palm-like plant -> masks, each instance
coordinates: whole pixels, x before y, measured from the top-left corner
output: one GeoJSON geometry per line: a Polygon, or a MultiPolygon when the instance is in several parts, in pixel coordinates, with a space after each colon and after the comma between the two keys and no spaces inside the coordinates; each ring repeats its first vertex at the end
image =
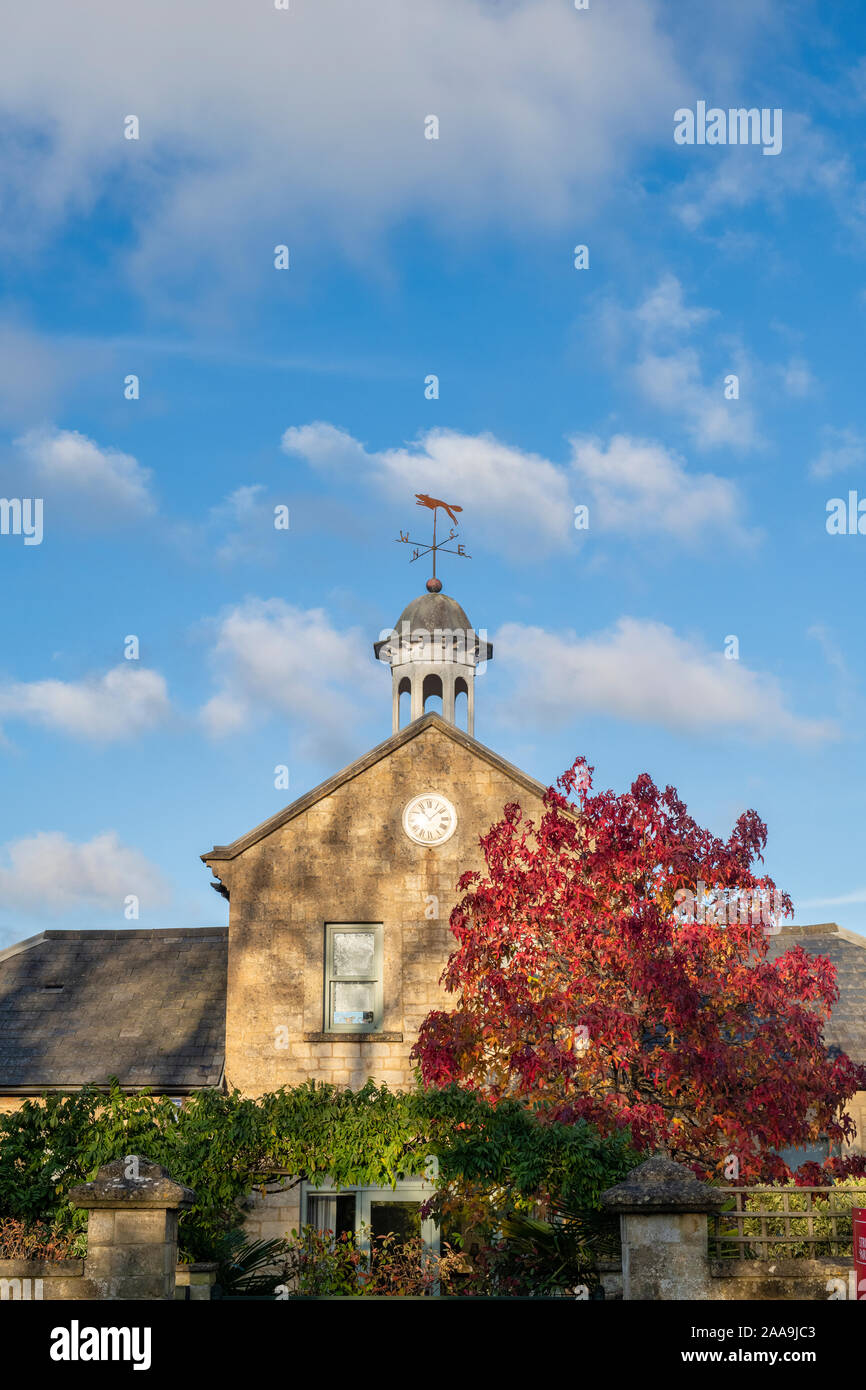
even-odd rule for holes
{"type": "Polygon", "coordinates": [[[518,1259],[525,1276],[539,1294],[565,1294],[584,1287],[590,1296],[599,1290],[598,1259],[615,1254],[616,1236],[610,1218],[605,1213],[575,1209],[565,1200],[550,1201],[547,1219],[518,1213],[511,1214],[501,1222],[501,1230],[510,1250],[518,1259]]]}
{"type": "Polygon", "coordinates": [[[217,1281],[223,1295],[251,1295],[272,1294],[283,1277],[285,1260],[288,1250],[288,1242],[279,1238],[248,1242],[236,1248],[219,1264],[217,1281]]]}

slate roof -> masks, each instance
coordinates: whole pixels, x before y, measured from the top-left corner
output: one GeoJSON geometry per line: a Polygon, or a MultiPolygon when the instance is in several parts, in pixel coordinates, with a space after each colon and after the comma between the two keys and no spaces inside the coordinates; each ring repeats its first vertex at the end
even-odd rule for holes
{"type": "MultiPolygon", "coordinates": [[[[87,1082],[103,1084],[114,1074],[126,1089],[148,1086],[158,1093],[178,1094],[221,1083],[224,1065],[228,928],[179,930],[47,931],[0,952],[0,1094],[39,1094],[42,1090],[74,1088],[87,1082]]],[[[859,1063],[866,1063],[866,939],[830,923],[809,926],[786,927],[768,943],[770,960],[796,943],[813,954],[827,955],[836,966],[840,995],[825,1037],[859,1063]]]]}
{"type": "Polygon", "coordinates": [[[177,1094],[220,1083],[224,1065],[228,928],[199,929],[47,931],[0,952],[0,1093],[38,1093],[44,1089],[73,1088],[88,1082],[102,1085],[114,1074],[125,1088],[150,1087],[156,1092],[177,1094]]]}
{"type": "Polygon", "coordinates": [[[808,953],[826,955],[836,967],[840,996],[825,1032],[825,1042],[832,1047],[838,1047],[857,1063],[866,1064],[866,938],[840,928],[835,922],[806,926],[785,926],[777,936],[770,938],[768,956],[771,960],[794,945],[801,945],[808,953]]]}

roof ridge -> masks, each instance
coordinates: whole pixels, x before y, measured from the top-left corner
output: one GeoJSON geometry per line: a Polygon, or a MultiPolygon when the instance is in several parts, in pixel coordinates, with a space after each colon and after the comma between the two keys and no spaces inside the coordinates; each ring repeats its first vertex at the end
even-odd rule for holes
{"type": "Polygon", "coordinates": [[[78,939],[87,940],[97,938],[106,939],[110,938],[127,939],[131,938],[150,939],[166,936],[196,936],[211,933],[224,936],[228,931],[227,926],[191,927],[170,928],[78,928],[45,930],[40,938],[55,939],[78,939]]]}
{"type": "Polygon", "coordinates": [[[29,938],[13,943],[0,951],[0,963],[47,941],[61,940],[124,939],[154,939],[162,937],[212,936],[217,939],[227,936],[228,926],[209,927],[153,928],[136,928],[84,929],[80,928],[60,929],[46,929],[29,938]]]}
{"type": "Polygon", "coordinates": [[[20,942],[14,943],[0,951],[0,962],[12,957],[40,943],[46,939],[47,933],[43,931],[35,935],[20,942]]]}
{"type": "Polygon", "coordinates": [[[824,922],[822,923],[806,923],[798,924],[786,923],[781,927],[781,931],[791,934],[817,934],[835,935],[842,930],[836,922],[824,922]]]}

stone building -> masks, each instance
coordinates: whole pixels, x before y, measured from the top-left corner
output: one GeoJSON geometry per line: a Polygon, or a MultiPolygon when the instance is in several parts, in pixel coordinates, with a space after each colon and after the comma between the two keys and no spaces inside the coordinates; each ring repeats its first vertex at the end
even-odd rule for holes
{"type": "MultiPolygon", "coordinates": [[[[390,636],[374,644],[375,656],[392,670],[392,736],[248,833],[201,856],[230,905],[229,929],[82,931],[48,931],[0,952],[0,1108],[16,1107],[26,1097],[116,1077],[127,1088],[147,1087],[180,1100],[201,1087],[223,1085],[253,1095],[314,1077],[356,1087],[371,1077],[399,1088],[412,1082],[411,1049],[427,1011],[447,1002],[438,980],[452,945],[448,923],[461,873],[482,866],[479,838],[512,800],[537,817],[545,787],[474,738],[475,680],[493,654],[458,604],[431,581],[427,592],[408,605],[390,636]]],[[[253,1234],[278,1235],[308,1219],[327,1227],[368,1224],[375,1230],[411,1227],[426,1191],[422,1183],[405,1183],[396,1190],[306,1191],[302,1186],[255,1203],[253,1234]]],[[[800,939],[809,950],[827,951],[837,964],[842,995],[828,1039],[866,1063],[866,940],[829,925],[784,931],[773,951],[800,939]]],[[[854,1102],[861,1133],[866,1122],[865,1094],[854,1102]]]]}

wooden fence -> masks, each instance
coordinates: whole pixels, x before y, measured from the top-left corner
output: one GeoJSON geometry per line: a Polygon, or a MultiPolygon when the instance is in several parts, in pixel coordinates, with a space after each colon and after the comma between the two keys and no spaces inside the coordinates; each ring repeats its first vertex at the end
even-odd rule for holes
{"type": "Polygon", "coordinates": [[[735,1259],[816,1258],[824,1256],[852,1257],[851,1207],[866,1207],[866,1187],[739,1187],[730,1189],[731,1207],[711,1215],[709,1232],[711,1256],[717,1259],[735,1259]]]}

